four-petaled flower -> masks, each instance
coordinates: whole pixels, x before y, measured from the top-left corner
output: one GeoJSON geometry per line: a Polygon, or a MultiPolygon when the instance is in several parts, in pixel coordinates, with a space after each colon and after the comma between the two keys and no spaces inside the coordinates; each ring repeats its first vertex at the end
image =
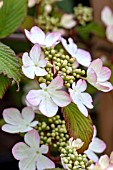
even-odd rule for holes
{"type": "Polygon", "coordinates": [[[30,33],[29,31],[25,29],[25,33],[27,38],[34,44],[38,43],[39,45],[45,47],[49,47],[57,45],[60,41],[61,37],[61,34],[59,32],[55,32],[49,33],[45,35],[45,34],[39,27],[35,26],[31,28],[30,33]]]}
{"type": "Polygon", "coordinates": [[[99,90],[105,92],[107,92],[113,89],[113,87],[111,83],[106,80],[110,80],[109,79],[111,75],[111,70],[108,68],[104,66],[103,65],[102,60],[98,58],[99,59],[95,59],[94,62],[93,60],[89,67],[87,71],[87,80],[88,82],[99,90]]]}
{"type": "Polygon", "coordinates": [[[37,44],[35,44],[32,48],[29,55],[28,54],[27,52],[24,53],[22,57],[23,67],[22,65],[22,70],[26,77],[31,78],[29,79],[34,79],[35,75],[38,76],[45,76],[47,73],[45,69],[44,68],[46,65],[46,60],[45,60],[43,55],[41,53],[41,49],[39,45],[37,44]]]}
{"type": "Polygon", "coordinates": [[[71,139],[70,137],[68,144],[69,142],[69,146],[71,146],[75,149],[77,150],[81,148],[83,146],[84,142],[81,142],[83,141],[79,138],[78,137],[75,141],[72,136],[71,139]]]}
{"type": "Polygon", "coordinates": [[[74,19],[74,15],[72,14],[64,14],[61,19],[60,24],[62,26],[67,29],[70,29],[74,27],[77,23],[74,19]]]}
{"type": "Polygon", "coordinates": [[[68,40],[69,44],[68,45],[66,41],[63,37],[61,40],[63,46],[70,55],[74,58],[76,58],[77,62],[82,65],[88,67],[90,65],[91,61],[91,57],[90,53],[85,50],[84,50],[77,48],[77,45],[73,42],[72,38],[69,38],[68,40]]]}
{"type": "Polygon", "coordinates": [[[8,123],[2,126],[2,130],[9,133],[16,133],[23,132],[27,132],[33,129],[33,127],[35,127],[38,123],[38,121],[33,121],[33,120],[35,116],[35,115],[32,109],[30,108],[32,107],[26,107],[22,110],[22,114],[20,114],[19,110],[15,108],[9,108],[4,110],[3,112],[3,116],[4,120],[8,123]]]}
{"type": "Polygon", "coordinates": [[[113,13],[111,9],[107,6],[105,6],[102,11],[101,14],[101,19],[107,27],[106,30],[106,36],[109,41],[113,43],[113,13]]]}
{"type": "Polygon", "coordinates": [[[79,109],[86,117],[88,116],[88,112],[87,108],[88,108],[92,109],[93,107],[92,102],[92,98],[88,93],[84,92],[86,90],[87,86],[86,81],[81,79],[77,81],[77,83],[74,82],[72,85],[72,90],[70,87],[69,89],[70,95],[72,99],[72,101],[76,104],[79,109]]]}
{"type": "Polygon", "coordinates": [[[53,116],[57,113],[58,109],[58,106],[63,107],[68,105],[71,101],[70,96],[69,98],[69,94],[62,90],[63,84],[63,79],[59,76],[56,77],[56,78],[52,80],[50,84],[47,87],[45,83],[40,84],[40,87],[43,89],[37,90],[33,90],[29,91],[29,92],[26,98],[27,98],[27,101],[34,106],[38,106],[39,104],[39,109],[41,112],[43,114],[48,117],[52,117],[53,116]]]}
{"type": "Polygon", "coordinates": [[[97,127],[93,126],[94,130],[93,139],[92,137],[92,142],[90,143],[88,149],[83,153],[87,153],[85,154],[87,155],[89,159],[94,160],[92,161],[97,162],[98,160],[98,156],[94,153],[102,153],[106,148],[106,144],[103,142],[105,141],[103,141],[97,137],[96,138],[97,132],[96,128],[97,127]]]}
{"type": "Polygon", "coordinates": [[[26,143],[22,142],[17,143],[12,149],[12,152],[15,159],[19,160],[19,166],[20,170],[36,170],[37,167],[37,170],[42,170],[50,168],[55,168],[55,165],[50,159],[43,155],[41,154],[46,154],[48,151],[48,146],[44,145],[39,146],[40,144],[40,137],[37,131],[36,130],[32,130],[25,134],[24,139],[26,143]]]}

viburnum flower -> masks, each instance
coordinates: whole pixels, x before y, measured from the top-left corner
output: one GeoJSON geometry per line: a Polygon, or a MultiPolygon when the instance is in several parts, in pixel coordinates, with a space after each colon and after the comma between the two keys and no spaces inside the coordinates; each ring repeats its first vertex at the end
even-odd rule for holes
{"type": "Polygon", "coordinates": [[[106,36],[109,41],[113,43],[113,13],[111,9],[107,6],[105,6],[102,11],[101,14],[101,19],[107,27],[106,30],[106,36]]]}
{"type": "Polygon", "coordinates": [[[27,143],[21,142],[17,143],[12,149],[12,152],[15,159],[19,160],[19,169],[22,170],[42,170],[50,168],[55,168],[55,165],[50,159],[43,155],[44,153],[45,155],[48,151],[48,146],[44,145],[39,146],[40,144],[40,137],[37,131],[35,130],[30,130],[24,137],[24,141],[27,143]]]}
{"type": "Polygon", "coordinates": [[[34,44],[38,43],[40,46],[49,47],[57,45],[60,41],[61,37],[61,34],[59,32],[55,32],[49,33],[45,35],[45,34],[39,27],[35,26],[33,27],[32,27],[30,31],[29,31],[25,29],[25,33],[27,38],[34,44]]]}
{"type": "Polygon", "coordinates": [[[22,70],[25,76],[31,79],[34,79],[35,75],[38,76],[45,76],[47,73],[45,69],[44,68],[46,65],[46,60],[45,60],[43,55],[41,53],[41,49],[39,45],[37,44],[35,44],[32,48],[29,55],[28,54],[27,52],[24,53],[22,57],[23,67],[22,65],[22,70]]]}
{"type": "Polygon", "coordinates": [[[6,124],[2,126],[2,130],[9,133],[16,133],[23,132],[27,132],[33,129],[33,127],[35,127],[38,123],[38,121],[33,121],[33,120],[35,116],[35,115],[32,109],[30,108],[32,107],[26,107],[22,110],[22,114],[20,114],[19,110],[15,108],[9,108],[4,110],[3,113],[3,117],[7,124],[6,124]]]}
{"type": "Polygon", "coordinates": [[[83,146],[84,142],[81,142],[83,141],[79,138],[78,137],[75,141],[72,136],[69,140],[69,146],[71,146],[77,150],[81,148],[83,146]]]}
{"type": "Polygon", "coordinates": [[[88,68],[87,73],[87,80],[88,82],[99,90],[105,92],[111,91],[113,88],[112,84],[106,80],[110,80],[109,79],[111,75],[111,70],[108,68],[104,66],[103,65],[102,60],[98,58],[99,59],[96,59],[93,61],[92,62],[88,68]]]}
{"type": "Polygon", "coordinates": [[[90,53],[85,50],[84,50],[77,48],[77,45],[73,42],[72,38],[70,38],[68,39],[69,45],[63,37],[61,40],[62,44],[68,53],[74,58],[76,58],[77,62],[82,65],[88,67],[90,65],[91,61],[91,57],[90,53]]]}
{"type": "Polygon", "coordinates": [[[113,170],[113,152],[111,152],[110,157],[110,158],[106,155],[101,156],[99,160],[96,165],[92,165],[90,169],[91,170],[113,170]]]}
{"type": "Polygon", "coordinates": [[[69,89],[70,95],[72,99],[72,101],[76,104],[79,109],[83,114],[83,115],[87,117],[88,116],[88,112],[87,108],[93,109],[91,108],[93,108],[92,101],[93,103],[92,98],[88,93],[84,92],[86,90],[87,86],[86,81],[81,79],[79,79],[76,84],[75,81],[72,85],[72,90],[70,87],[69,89]]]}
{"type": "Polygon", "coordinates": [[[64,14],[61,19],[60,24],[62,26],[67,29],[71,29],[72,28],[77,24],[75,20],[74,19],[74,15],[72,14],[64,14]]]}
{"type": "Polygon", "coordinates": [[[29,92],[26,98],[27,98],[27,101],[34,106],[38,106],[39,104],[39,109],[41,112],[43,114],[48,117],[52,117],[53,116],[57,113],[58,109],[58,106],[63,107],[68,105],[71,101],[70,96],[69,98],[69,94],[62,90],[63,84],[63,79],[59,76],[57,76],[57,77],[53,79],[49,85],[47,87],[45,83],[40,84],[40,87],[43,89],[37,90],[33,90],[29,91],[29,92]]]}
{"type": "Polygon", "coordinates": [[[103,141],[97,137],[96,138],[97,132],[96,128],[97,127],[93,126],[94,130],[94,132],[93,136],[92,141],[89,145],[88,149],[84,152],[87,156],[87,157],[95,162],[99,161],[98,160],[98,156],[94,153],[102,153],[106,148],[106,144],[103,142],[105,141],[103,141]]]}

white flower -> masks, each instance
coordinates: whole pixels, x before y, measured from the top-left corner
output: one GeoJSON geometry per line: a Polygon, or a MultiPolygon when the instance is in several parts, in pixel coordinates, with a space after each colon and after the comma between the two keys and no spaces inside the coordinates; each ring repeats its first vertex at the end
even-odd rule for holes
{"type": "Polygon", "coordinates": [[[39,146],[40,142],[40,137],[37,131],[36,130],[32,130],[25,134],[24,139],[26,143],[22,142],[17,143],[12,149],[12,152],[15,159],[19,160],[19,169],[22,170],[42,170],[50,168],[55,168],[55,165],[50,159],[43,155],[41,154],[46,154],[48,151],[48,146],[45,145],[39,146]]]}
{"type": "Polygon", "coordinates": [[[103,141],[97,137],[96,136],[97,133],[96,128],[97,127],[93,126],[94,128],[94,132],[93,136],[92,141],[89,145],[89,148],[83,153],[87,153],[85,154],[87,155],[89,159],[94,160],[92,161],[97,162],[98,160],[98,156],[94,153],[102,153],[106,148],[106,144],[103,142],[105,141],[103,141]]]}
{"type": "Polygon", "coordinates": [[[37,44],[35,44],[32,48],[30,52],[30,57],[27,52],[24,53],[22,57],[23,67],[22,65],[22,70],[26,77],[31,78],[29,79],[34,79],[35,75],[38,76],[45,76],[47,73],[45,69],[44,68],[46,65],[46,60],[45,60],[43,55],[41,55],[41,49],[39,45],[37,44]]]}
{"type": "Polygon", "coordinates": [[[72,28],[76,25],[76,21],[74,19],[74,15],[70,14],[64,14],[61,19],[60,24],[62,26],[67,29],[71,29],[72,28]]]}
{"type": "Polygon", "coordinates": [[[57,45],[60,41],[61,37],[61,34],[59,32],[55,32],[49,33],[45,35],[45,34],[39,27],[35,26],[33,27],[32,27],[30,31],[29,31],[25,29],[25,33],[27,38],[34,44],[38,43],[40,46],[49,47],[57,45]]]}
{"type": "Polygon", "coordinates": [[[102,60],[98,58],[99,59],[95,59],[94,62],[93,60],[89,67],[87,71],[87,80],[88,82],[99,90],[104,91],[102,92],[107,92],[112,90],[113,88],[112,84],[106,80],[110,80],[109,79],[111,75],[111,70],[108,68],[104,66],[103,65],[102,60]]]}
{"type": "Polygon", "coordinates": [[[88,116],[88,112],[87,108],[88,108],[92,109],[93,107],[92,102],[92,98],[89,94],[85,92],[86,93],[82,93],[86,90],[87,86],[86,81],[81,79],[80,80],[79,79],[75,85],[75,81],[72,85],[72,90],[70,87],[69,89],[70,95],[72,99],[72,101],[76,104],[79,109],[86,117],[88,116]]]}
{"type": "Polygon", "coordinates": [[[57,113],[58,109],[58,106],[63,107],[68,105],[71,101],[71,100],[68,93],[67,93],[61,89],[63,86],[63,81],[61,77],[59,76],[56,77],[56,78],[52,80],[50,84],[46,87],[46,84],[44,83],[40,84],[40,87],[43,89],[37,90],[32,90],[28,93],[27,98],[26,96],[28,102],[32,105],[34,106],[38,106],[39,104],[39,109],[41,112],[43,114],[48,117],[52,117],[53,116],[57,113]]]}
{"type": "Polygon", "coordinates": [[[81,142],[83,141],[79,138],[78,137],[75,141],[72,136],[69,140],[69,146],[72,146],[73,147],[77,150],[81,148],[83,146],[84,142],[81,142]]]}
{"type": "Polygon", "coordinates": [[[91,57],[90,53],[85,50],[84,50],[77,48],[77,45],[73,42],[72,38],[69,38],[68,40],[69,44],[68,45],[66,41],[63,37],[61,40],[62,44],[68,53],[74,58],[76,58],[77,62],[82,65],[88,67],[90,65],[91,61],[91,57]]]}
{"type": "Polygon", "coordinates": [[[4,110],[3,113],[3,117],[7,124],[6,124],[2,126],[2,130],[9,133],[13,133],[26,132],[32,130],[34,126],[35,127],[38,123],[38,121],[33,121],[33,120],[35,116],[34,112],[33,111],[31,108],[32,107],[26,107],[22,110],[22,114],[20,114],[19,110],[15,108],[9,108],[4,110]]]}
{"type": "Polygon", "coordinates": [[[0,1],[0,10],[3,6],[4,2],[2,1],[0,1]]]}

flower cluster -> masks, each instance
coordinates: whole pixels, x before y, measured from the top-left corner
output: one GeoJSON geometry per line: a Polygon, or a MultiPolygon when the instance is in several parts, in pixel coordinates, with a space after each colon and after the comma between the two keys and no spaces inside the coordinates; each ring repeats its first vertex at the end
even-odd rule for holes
{"type": "Polygon", "coordinates": [[[111,91],[113,88],[112,84],[108,81],[111,75],[111,70],[104,66],[101,59],[96,59],[92,61],[90,53],[87,51],[77,47],[72,38],[68,38],[68,42],[63,38],[59,32],[54,32],[45,34],[39,27],[35,26],[29,31],[25,30],[26,37],[34,44],[29,53],[25,52],[22,57],[22,72],[27,78],[36,80],[38,89],[31,89],[26,96],[26,103],[28,106],[23,109],[21,114],[18,110],[14,108],[6,109],[3,112],[3,116],[6,124],[2,126],[2,130],[6,132],[13,133],[25,133],[24,138],[25,144],[24,142],[20,142],[15,145],[12,150],[13,155],[15,159],[19,160],[19,166],[20,170],[29,170],[34,169],[43,170],[49,168],[55,168],[55,164],[50,159],[43,155],[48,153],[48,156],[51,157],[48,152],[50,147],[56,149],[60,152],[61,161],[64,167],[65,168],[70,170],[79,169],[88,169],[92,163],[92,160],[97,163],[98,159],[94,152],[99,153],[103,152],[105,150],[106,146],[104,142],[96,137],[96,130],[94,126],[94,134],[91,142],[88,149],[83,154],[79,154],[77,151],[84,145],[84,141],[80,139],[69,138],[69,134],[72,137],[66,128],[66,123],[63,119],[61,115],[56,115],[58,111],[69,105],[72,101],[78,110],[84,118],[88,117],[88,109],[93,109],[93,100],[90,94],[86,92],[87,87],[87,83],[89,83],[100,91],[107,92],[111,91]],[[42,116],[45,118],[41,121],[38,117],[42,116]],[[38,116],[34,112],[39,112],[38,116]],[[35,117],[36,121],[33,121],[35,117]]]}

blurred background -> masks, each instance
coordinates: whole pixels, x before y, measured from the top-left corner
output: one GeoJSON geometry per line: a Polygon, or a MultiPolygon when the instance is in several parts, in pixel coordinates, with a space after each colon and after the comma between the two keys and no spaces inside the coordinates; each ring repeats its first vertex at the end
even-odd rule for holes
{"type": "MultiPolygon", "coordinates": [[[[60,31],[64,31],[63,34],[66,37],[71,36],[79,46],[89,51],[92,55],[93,59],[98,57],[102,58],[106,65],[110,67],[113,71],[113,43],[108,41],[105,35],[105,31],[106,27],[101,20],[101,11],[105,6],[109,6],[113,10],[113,0],[104,0],[100,1],[96,0],[62,0],[64,1],[57,2],[52,4],[51,17],[52,17],[52,11],[54,12],[53,17],[59,9],[62,16],[62,13],[74,14],[77,21],[78,25],[70,29],[64,28],[60,31]],[[81,9],[84,15],[83,6],[89,7],[92,11],[92,20],[85,23],[79,23],[79,16],[76,12],[78,8],[74,8],[79,6],[79,4],[83,5],[81,9]]],[[[94,102],[94,109],[90,113],[92,119],[98,130],[98,137],[99,137],[106,142],[107,146],[105,153],[110,154],[113,149],[113,91],[107,93],[97,92],[97,90],[89,86],[88,89],[93,96],[94,102]]],[[[57,30],[63,28],[58,24],[59,20],[57,22],[56,20],[52,23],[53,25],[51,26],[50,18],[46,21],[42,6],[42,12],[39,13],[41,6],[40,7],[41,0],[40,2],[36,1],[39,3],[32,7],[27,9],[27,17],[23,19],[23,20],[17,30],[11,34],[11,35],[1,39],[1,41],[12,48],[21,59],[21,57],[23,52],[30,51],[31,45],[26,39],[24,35],[24,28],[30,29],[33,25],[37,25],[46,30],[43,31],[51,31],[55,29],[57,30]],[[45,27],[48,21],[49,26],[45,27]],[[58,26],[56,27],[54,26],[54,22],[58,26]]],[[[23,102],[25,95],[28,90],[30,86],[29,81],[24,78],[20,85],[20,91],[16,93],[17,87],[15,84],[7,90],[4,96],[0,101],[0,118],[2,118],[2,113],[5,108],[15,107],[21,110],[25,103],[23,102]]],[[[17,135],[11,135],[4,132],[0,130],[0,168],[9,169],[8,167],[11,166],[11,170],[15,170],[19,168],[17,168],[17,162],[13,158],[11,154],[11,149],[15,143],[21,140],[21,137],[17,135]]],[[[111,81],[113,84],[113,73],[111,77],[111,81]]],[[[51,0],[47,0],[46,2],[50,3],[51,0]]],[[[51,9],[47,8],[46,12],[51,9]]],[[[47,17],[47,14],[49,13],[45,13],[47,17]]]]}

